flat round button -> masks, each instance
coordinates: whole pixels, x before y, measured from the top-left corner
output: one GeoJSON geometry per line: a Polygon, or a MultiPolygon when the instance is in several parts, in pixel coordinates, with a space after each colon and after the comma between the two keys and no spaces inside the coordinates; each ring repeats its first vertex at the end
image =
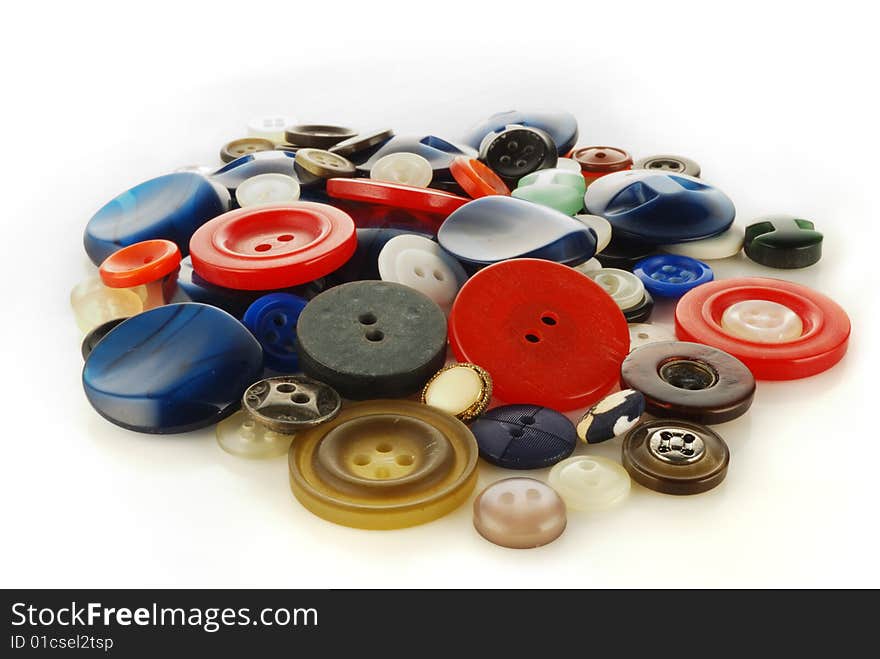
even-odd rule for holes
{"type": "Polygon", "coordinates": [[[625,389],[611,394],[589,409],[582,417],[575,428],[579,438],[586,443],[591,444],[603,442],[626,433],[637,424],[645,410],[645,398],[641,392],[630,389],[625,389]]]}
{"type": "Polygon", "coordinates": [[[533,405],[507,405],[491,409],[471,424],[470,428],[477,440],[482,458],[495,465],[510,469],[537,469],[552,466],[572,453],[577,442],[575,427],[567,417],[551,409],[533,405]]]}
{"type": "Polygon", "coordinates": [[[337,143],[328,149],[332,152],[347,158],[356,162],[361,162],[363,157],[372,155],[377,149],[394,137],[394,131],[391,129],[383,129],[360,134],[337,143]]]}
{"type": "Polygon", "coordinates": [[[755,380],[746,365],[731,355],[710,346],[678,341],[651,343],[632,351],[621,366],[621,385],[640,391],[644,396],[647,411],[657,417],[687,419],[707,424],[717,424],[732,420],[744,414],[751,406],[755,390],[755,380]]]}
{"type": "Polygon", "coordinates": [[[450,344],[458,360],[479,364],[492,375],[497,396],[504,401],[528,400],[540,405],[564,411],[593,404],[603,397],[617,382],[620,365],[629,349],[629,335],[623,314],[607,293],[581,273],[559,264],[533,259],[514,259],[486,267],[466,282],[455,301],[449,319],[450,344]],[[553,282],[553,286],[539,286],[535,282],[553,282]]]}
{"type": "Polygon", "coordinates": [[[609,294],[621,310],[626,310],[641,304],[645,295],[645,286],[637,276],[630,272],[612,268],[603,268],[585,273],[590,278],[609,294]]]}
{"type": "Polygon", "coordinates": [[[604,457],[583,455],[570,458],[554,466],[548,477],[549,485],[560,495],[568,509],[589,512],[600,512],[618,505],[628,497],[631,487],[630,474],[619,464],[604,457]]]}
{"type": "Polygon", "coordinates": [[[736,357],[746,364],[756,378],[767,380],[786,380],[806,377],[825,371],[841,360],[846,352],[851,329],[850,321],[845,311],[831,299],[802,285],[775,279],[754,277],[723,280],[710,283],[690,291],[677,303],[675,311],[676,334],[680,339],[714,346],[736,357]],[[727,308],[744,301],[766,301],[779,304],[794,312],[801,320],[802,334],[790,341],[775,343],[759,343],[736,336],[722,326],[722,319],[727,308]]]}
{"type": "Polygon", "coordinates": [[[693,258],[671,254],[652,256],[637,263],[633,271],[634,275],[641,279],[646,289],[655,296],[672,298],[679,297],[688,291],[714,279],[714,274],[710,266],[693,258]]]}
{"type": "Polygon", "coordinates": [[[357,249],[354,222],[345,212],[328,205],[309,202],[294,202],[289,204],[260,206],[231,211],[205,224],[193,235],[190,245],[193,267],[202,278],[216,285],[245,290],[271,290],[306,283],[330,273],[345,263],[357,249]]]}
{"type": "Polygon", "coordinates": [[[301,148],[296,152],[294,165],[296,173],[302,185],[308,186],[316,184],[335,177],[353,177],[357,172],[352,162],[341,156],[325,150],[311,148],[301,148]]]}
{"type": "Polygon", "coordinates": [[[606,146],[591,146],[576,149],[571,156],[579,164],[584,178],[590,182],[609,173],[631,169],[634,160],[627,151],[618,148],[606,146]]]}
{"type": "Polygon", "coordinates": [[[261,151],[273,150],[275,147],[275,143],[269,139],[254,137],[250,137],[231,141],[221,148],[220,155],[222,162],[227,163],[245,155],[261,151]]]}
{"type": "Polygon", "coordinates": [[[219,446],[226,452],[239,457],[254,459],[268,459],[284,455],[288,452],[293,435],[275,432],[257,422],[249,415],[243,411],[239,411],[219,422],[216,427],[216,436],[219,446]]]}
{"type": "Polygon", "coordinates": [[[672,155],[655,155],[642,158],[636,161],[633,165],[632,169],[643,169],[689,175],[687,176],[699,177],[701,173],[701,169],[698,163],[691,159],[682,156],[672,155]]]}
{"type": "Polygon", "coordinates": [[[383,181],[377,181],[369,179],[330,179],[327,183],[327,192],[330,197],[384,205],[402,209],[435,214],[446,216],[470,201],[466,198],[443,191],[409,186],[383,181]]]}
{"type": "Polygon", "coordinates": [[[745,233],[743,229],[737,226],[733,226],[726,231],[716,236],[695,241],[660,246],[659,250],[665,252],[702,260],[711,260],[728,258],[736,255],[742,250],[745,233]]]}
{"type": "Polygon", "coordinates": [[[784,269],[793,269],[806,267],[821,260],[823,235],[815,229],[813,222],[791,216],[783,215],[760,218],[746,228],[743,247],[747,256],[752,260],[768,267],[784,269]]]}
{"type": "Polygon", "coordinates": [[[484,412],[492,397],[492,380],[490,375],[483,369],[473,364],[464,363],[448,365],[436,373],[425,386],[421,395],[422,403],[449,413],[463,421],[471,421],[484,412]]]}
{"type": "Polygon", "coordinates": [[[285,140],[289,143],[316,149],[327,149],[343,141],[357,136],[357,131],[346,127],[327,125],[300,124],[286,127],[284,131],[285,140]]]}
{"type": "Polygon", "coordinates": [[[508,181],[515,181],[532,172],[555,167],[558,158],[556,146],[549,134],[542,130],[523,126],[511,126],[498,133],[489,135],[481,146],[479,159],[485,163],[502,178],[508,181]]]}
{"type": "Polygon", "coordinates": [[[96,345],[101,340],[113,329],[128,318],[117,318],[107,321],[91,330],[84,338],[81,345],[81,351],[84,361],[96,345]]]}
{"type": "Polygon", "coordinates": [[[707,427],[685,421],[671,420],[657,420],[640,425],[629,432],[624,440],[622,448],[622,463],[633,480],[650,489],[666,494],[685,495],[701,493],[714,488],[724,480],[729,466],[729,449],[722,438],[707,427]]]}
{"type": "Polygon", "coordinates": [[[100,276],[105,285],[114,288],[129,288],[134,286],[145,285],[161,279],[178,269],[181,259],[180,251],[175,243],[167,240],[155,239],[132,244],[115,252],[104,260],[99,269],[100,276]]]}
{"type": "Polygon", "coordinates": [[[404,396],[419,392],[429,378],[444,365],[446,350],[446,319],[441,309],[427,297],[408,286],[384,281],[359,281],[341,285],[328,290],[311,300],[299,317],[297,327],[300,366],[305,373],[333,387],[348,399],[404,396]]]}
{"type": "Polygon", "coordinates": [[[674,333],[658,325],[647,323],[630,323],[629,326],[631,351],[643,345],[656,342],[665,341],[674,341],[676,337],[674,333]]]}
{"type": "Polygon", "coordinates": [[[450,166],[450,172],[457,182],[468,195],[474,199],[491,195],[510,195],[510,189],[500,177],[486,165],[477,159],[460,156],[454,159],[450,166]]]}
{"type": "Polygon", "coordinates": [[[247,127],[248,135],[255,137],[267,139],[277,144],[285,141],[284,134],[285,127],[295,123],[295,119],[289,116],[283,115],[267,115],[265,116],[255,117],[248,122],[247,127]]]}
{"type": "Polygon", "coordinates": [[[612,236],[612,228],[609,222],[603,218],[595,215],[578,214],[574,216],[576,219],[594,231],[597,239],[596,252],[597,254],[603,251],[610,243],[612,236]]]}
{"type": "Polygon", "coordinates": [[[297,320],[302,310],[307,304],[306,300],[288,293],[270,293],[254,301],[244,313],[243,322],[260,343],[263,349],[266,366],[276,371],[292,373],[299,370],[298,356],[296,350],[296,330],[297,320]]]}
{"type": "Polygon", "coordinates": [[[420,403],[402,400],[373,400],[348,405],[331,421],[298,434],[289,452],[290,485],[295,497],[313,513],[334,523],[358,528],[377,529],[401,528],[429,522],[454,510],[467,500],[476,484],[478,451],[473,436],[464,424],[453,416],[420,403]]]}
{"type": "Polygon", "coordinates": [[[481,492],[474,502],[473,517],[475,529],[487,540],[499,546],[517,549],[533,548],[545,545],[558,538],[565,530],[567,519],[565,503],[553,489],[540,481],[529,478],[509,478],[494,483],[481,492]]]}
{"type": "Polygon", "coordinates": [[[341,398],[337,392],[325,384],[301,375],[270,377],[254,383],[245,390],[242,399],[243,409],[260,424],[275,432],[289,434],[324,423],[334,418],[340,412],[341,398]]]}
{"type": "Polygon", "coordinates": [[[173,433],[190,431],[216,423],[236,410],[246,387],[259,378],[263,365],[262,349],[247,329],[230,315],[218,309],[201,304],[188,303],[162,306],[132,317],[119,325],[95,346],[85,363],[82,376],[83,387],[90,403],[104,417],[115,424],[134,431],[152,433],[173,433]]]}
{"type": "Polygon", "coordinates": [[[240,207],[250,207],[259,205],[295,202],[300,198],[300,183],[293,177],[285,174],[273,173],[265,173],[245,180],[236,188],[235,197],[240,207]]]}
{"type": "Polygon", "coordinates": [[[743,300],[726,308],[722,316],[721,324],[723,329],[731,335],[756,343],[786,343],[799,338],[803,333],[803,322],[796,313],[784,305],[766,300],[743,300]]]}
{"type": "Polygon", "coordinates": [[[403,234],[392,238],[385,244],[378,256],[378,267],[380,276],[383,281],[396,282],[414,288],[432,300],[447,313],[461,286],[467,280],[467,275],[458,261],[444,250],[434,241],[419,235],[403,234]]]}
{"type": "Polygon", "coordinates": [[[144,299],[131,289],[119,289],[106,287],[98,277],[93,277],[79,283],[72,291],[70,297],[70,303],[75,315],[77,325],[83,333],[87,333],[109,321],[121,318],[126,318],[142,313],[144,306],[144,299]]]}
{"type": "Polygon", "coordinates": [[[370,179],[385,181],[422,188],[428,187],[433,177],[433,169],[430,163],[424,158],[416,154],[404,152],[399,152],[386,155],[378,160],[370,170],[370,179]]]}

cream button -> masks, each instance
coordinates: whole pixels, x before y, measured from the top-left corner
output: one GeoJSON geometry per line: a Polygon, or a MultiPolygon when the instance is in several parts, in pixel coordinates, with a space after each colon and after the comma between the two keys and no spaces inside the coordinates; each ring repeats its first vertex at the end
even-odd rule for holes
{"type": "Polygon", "coordinates": [[[449,365],[434,375],[424,388],[422,395],[422,403],[449,413],[464,421],[469,421],[480,415],[487,407],[492,395],[492,382],[488,372],[476,365],[464,363],[449,365]]]}
{"type": "Polygon", "coordinates": [[[603,268],[584,273],[603,288],[612,298],[622,310],[627,310],[641,303],[645,296],[644,283],[635,275],[628,271],[611,268],[603,268]]]}
{"type": "Polygon", "coordinates": [[[285,174],[275,173],[264,173],[244,180],[237,188],[235,192],[236,199],[241,207],[250,207],[265,204],[294,202],[300,198],[300,183],[294,178],[285,174]]]}
{"type": "Polygon", "coordinates": [[[724,311],[721,321],[722,327],[727,333],[742,339],[758,343],[785,343],[799,338],[803,333],[803,324],[801,318],[789,308],[781,304],[766,300],[745,300],[732,305],[724,311]]]}
{"type": "Polygon", "coordinates": [[[584,274],[588,273],[593,271],[602,269],[602,265],[596,258],[592,258],[587,261],[576,266],[574,266],[574,269],[584,274]]]}
{"type": "Polygon", "coordinates": [[[630,340],[630,349],[631,351],[644,345],[657,342],[668,341],[675,341],[676,337],[674,333],[660,326],[648,323],[635,323],[629,324],[630,340]]]}
{"type": "Polygon", "coordinates": [[[743,228],[734,225],[726,231],[718,235],[709,238],[683,243],[664,245],[659,248],[663,252],[685,256],[701,260],[711,260],[727,258],[738,254],[743,246],[745,232],[743,228]]]}
{"type": "Polygon", "coordinates": [[[556,168],[578,173],[581,174],[581,168],[580,164],[576,161],[570,158],[558,158],[557,161],[556,168]]]}
{"type": "Polygon", "coordinates": [[[370,171],[370,179],[385,181],[422,188],[427,188],[433,177],[433,168],[428,160],[417,154],[405,152],[397,152],[382,157],[375,162],[370,171]]]}
{"type": "Polygon", "coordinates": [[[631,487],[631,480],[625,469],[619,464],[609,459],[597,456],[578,456],[564,460],[553,467],[549,475],[549,484],[562,498],[568,508],[579,511],[596,512],[608,509],[622,502],[629,494],[631,487]]]}
{"type": "Polygon", "coordinates": [[[612,235],[612,228],[610,223],[604,218],[596,215],[579,214],[574,217],[596,233],[597,239],[596,254],[601,252],[609,245],[612,235]]]}
{"type": "Polygon", "coordinates": [[[438,243],[425,237],[411,234],[403,234],[394,237],[385,244],[378,256],[378,267],[380,278],[384,281],[399,283],[419,291],[432,300],[447,313],[467,276],[461,264],[452,256],[443,250],[438,243]]]}
{"type": "Polygon", "coordinates": [[[486,488],[475,500],[473,521],[476,529],[483,537],[497,545],[512,548],[534,548],[550,543],[563,533],[567,520],[565,503],[553,489],[540,481],[529,478],[515,477],[499,481],[486,488]]]}
{"type": "Polygon", "coordinates": [[[225,451],[236,456],[255,459],[263,459],[275,457],[287,454],[293,435],[274,432],[256,421],[243,411],[239,411],[216,425],[216,436],[219,446],[225,451]]]}
{"type": "Polygon", "coordinates": [[[268,115],[254,118],[248,122],[247,127],[248,135],[270,140],[276,144],[280,144],[285,142],[285,127],[297,122],[293,117],[280,115],[268,115]]]}
{"type": "Polygon", "coordinates": [[[139,286],[132,288],[111,288],[104,285],[99,277],[93,277],[78,284],[71,292],[70,301],[78,326],[82,332],[86,333],[108,321],[119,318],[127,318],[140,313],[144,310],[144,301],[146,297],[146,290],[144,286],[139,286]]]}

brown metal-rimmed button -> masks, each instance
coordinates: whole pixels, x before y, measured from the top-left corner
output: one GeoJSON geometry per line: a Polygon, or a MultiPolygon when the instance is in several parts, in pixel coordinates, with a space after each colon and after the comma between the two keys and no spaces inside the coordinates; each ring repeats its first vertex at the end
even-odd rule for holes
{"type": "Polygon", "coordinates": [[[220,158],[224,163],[228,163],[242,156],[262,151],[274,150],[275,146],[273,142],[267,139],[255,137],[248,137],[231,141],[222,147],[220,153],[220,158]]]}
{"type": "Polygon", "coordinates": [[[714,488],[724,480],[729,466],[729,450],[723,439],[709,428],[692,422],[671,419],[653,421],[639,425],[627,434],[622,444],[622,464],[633,480],[648,488],[662,493],[678,495],[698,494],[714,488]]]}
{"type": "Polygon", "coordinates": [[[308,147],[299,149],[296,153],[294,168],[302,184],[307,185],[325,179],[337,177],[353,177],[356,173],[356,168],[348,159],[325,150],[308,147]]]}
{"type": "Polygon", "coordinates": [[[337,143],[327,150],[347,158],[372,148],[394,137],[394,131],[391,129],[382,129],[367,133],[363,133],[349,138],[337,143]]]}
{"type": "Polygon", "coordinates": [[[285,138],[288,143],[319,149],[326,149],[333,146],[342,141],[357,136],[357,131],[346,127],[330,125],[320,125],[302,124],[286,127],[285,132],[285,138]]]}
{"type": "Polygon", "coordinates": [[[663,154],[641,158],[633,164],[633,169],[645,169],[658,170],[664,172],[676,173],[699,177],[701,173],[701,169],[698,163],[691,159],[682,156],[663,154]]]}
{"type": "Polygon", "coordinates": [[[623,362],[621,368],[621,387],[642,391],[646,401],[646,411],[655,416],[687,419],[707,424],[719,424],[739,417],[750,408],[755,392],[755,380],[751,372],[741,361],[721,350],[701,344],[677,341],[663,341],[648,344],[632,351],[623,362]]]}
{"type": "Polygon", "coordinates": [[[571,157],[579,163],[583,173],[591,175],[602,175],[631,168],[633,163],[631,155],[623,149],[607,146],[589,146],[576,149],[571,157]]]}

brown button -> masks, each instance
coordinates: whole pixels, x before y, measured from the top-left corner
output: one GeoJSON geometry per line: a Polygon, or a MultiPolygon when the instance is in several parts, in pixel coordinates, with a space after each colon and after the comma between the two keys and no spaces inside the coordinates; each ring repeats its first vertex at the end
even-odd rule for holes
{"type": "Polygon", "coordinates": [[[537,547],[550,543],[562,534],[567,524],[566,508],[562,499],[554,490],[542,482],[531,478],[515,477],[499,481],[486,488],[474,502],[474,526],[483,537],[497,545],[520,549],[537,547]]]}
{"type": "Polygon", "coordinates": [[[749,409],[755,393],[755,380],[749,369],[738,359],[716,348],[694,343],[675,341],[661,341],[642,346],[632,351],[623,362],[621,368],[621,387],[638,390],[645,396],[646,411],[658,417],[688,419],[708,424],[718,424],[737,418],[749,409]]]}
{"type": "Polygon", "coordinates": [[[360,134],[342,141],[329,148],[330,151],[339,155],[349,158],[383,143],[390,139],[394,136],[394,131],[390,129],[385,129],[363,134],[360,134]]]}
{"type": "Polygon", "coordinates": [[[623,149],[606,146],[591,146],[576,149],[572,156],[580,165],[584,173],[604,175],[613,172],[630,169],[633,163],[631,155],[623,149]]]}
{"type": "Polygon", "coordinates": [[[338,177],[353,177],[356,172],[356,168],[350,161],[343,157],[325,150],[310,148],[301,148],[296,153],[294,168],[302,184],[307,185],[331,178],[338,177]]]}
{"type": "Polygon", "coordinates": [[[345,127],[329,125],[296,125],[285,128],[285,138],[288,143],[319,149],[326,149],[333,146],[342,141],[357,136],[357,131],[345,127]]]}
{"type": "Polygon", "coordinates": [[[636,427],[626,435],[622,448],[622,463],[633,480],[650,489],[667,494],[684,495],[701,493],[713,488],[723,481],[727,473],[729,461],[729,450],[723,439],[707,427],[691,422],[675,420],[656,420],[636,427]]]}
{"type": "Polygon", "coordinates": [[[242,156],[262,151],[273,150],[276,144],[267,139],[253,137],[249,137],[231,141],[223,146],[220,152],[220,158],[225,163],[230,162],[242,156]]]}

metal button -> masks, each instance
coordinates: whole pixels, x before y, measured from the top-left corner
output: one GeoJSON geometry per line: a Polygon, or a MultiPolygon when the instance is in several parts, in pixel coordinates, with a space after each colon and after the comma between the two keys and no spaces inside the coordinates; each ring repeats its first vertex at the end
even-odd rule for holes
{"type": "Polygon", "coordinates": [[[329,386],[305,376],[279,376],[259,381],[250,386],[245,392],[242,399],[245,411],[269,429],[282,433],[293,433],[300,429],[318,425],[334,418],[339,412],[341,405],[341,399],[338,393],[329,386]]]}

